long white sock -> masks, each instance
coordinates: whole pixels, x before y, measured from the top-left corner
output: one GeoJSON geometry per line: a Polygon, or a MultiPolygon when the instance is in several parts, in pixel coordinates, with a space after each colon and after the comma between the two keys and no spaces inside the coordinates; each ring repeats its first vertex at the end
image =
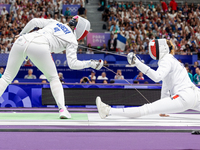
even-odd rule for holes
{"type": "Polygon", "coordinates": [[[4,92],[9,84],[2,78],[0,78],[0,98],[4,92]]]}
{"type": "Polygon", "coordinates": [[[60,110],[60,108],[64,109],[66,108],[65,105],[64,93],[62,85],[59,79],[55,79],[50,82],[50,87],[55,100],[59,108],[60,110]]]}
{"type": "Polygon", "coordinates": [[[111,108],[110,113],[112,115],[116,116],[120,116],[124,117],[133,118],[140,117],[144,115],[143,111],[141,107],[132,107],[128,108],[111,108]]]}

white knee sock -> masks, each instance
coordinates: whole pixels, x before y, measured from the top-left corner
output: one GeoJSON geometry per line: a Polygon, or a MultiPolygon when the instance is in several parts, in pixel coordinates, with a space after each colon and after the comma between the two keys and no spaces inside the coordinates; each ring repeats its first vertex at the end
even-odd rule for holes
{"type": "Polygon", "coordinates": [[[0,78],[0,98],[4,92],[9,84],[2,78],[0,78]]]}
{"type": "Polygon", "coordinates": [[[59,79],[55,79],[50,82],[50,87],[55,100],[60,110],[61,107],[62,109],[66,108],[65,105],[64,93],[62,85],[59,79]]]}
{"type": "Polygon", "coordinates": [[[112,115],[118,116],[127,117],[131,118],[140,117],[144,115],[143,109],[140,107],[131,107],[129,108],[111,108],[110,113],[112,115]]]}

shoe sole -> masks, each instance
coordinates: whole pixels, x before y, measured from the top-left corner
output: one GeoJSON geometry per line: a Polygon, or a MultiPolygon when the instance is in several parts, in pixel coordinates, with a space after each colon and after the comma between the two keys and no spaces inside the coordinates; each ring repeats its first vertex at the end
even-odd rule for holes
{"type": "Polygon", "coordinates": [[[60,119],[71,119],[71,117],[61,116],[60,115],[60,119]]]}

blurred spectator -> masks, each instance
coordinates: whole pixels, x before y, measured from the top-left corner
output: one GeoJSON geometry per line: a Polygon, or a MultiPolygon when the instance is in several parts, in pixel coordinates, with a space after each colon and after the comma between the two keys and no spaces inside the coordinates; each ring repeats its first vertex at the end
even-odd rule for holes
{"type": "Polygon", "coordinates": [[[160,1],[162,8],[163,12],[164,12],[168,11],[168,7],[166,3],[162,0],[160,0],[160,1]]]}
{"type": "Polygon", "coordinates": [[[139,84],[139,81],[135,80],[134,79],[133,84],[139,84]]]}
{"type": "Polygon", "coordinates": [[[117,72],[117,73],[114,78],[115,79],[124,79],[124,76],[122,75],[122,71],[118,69],[117,72]]]}
{"type": "Polygon", "coordinates": [[[108,51],[106,44],[104,42],[103,47],[101,50],[102,51],[108,51]]]}
{"type": "Polygon", "coordinates": [[[108,41],[108,45],[107,43],[109,51],[111,51],[116,52],[117,40],[118,39],[114,38],[114,34],[111,34],[111,37],[108,41]]]}
{"type": "Polygon", "coordinates": [[[91,73],[88,78],[92,81],[92,80],[96,80],[96,75],[95,77],[96,72],[93,70],[92,69],[91,73]]]}
{"type": "Polygon", "coordinates": [[[41,82],[42,84],[46,84],[47,82],[46,78],[45,80],[44,78],[41,82]]]}
{"type": "Polygon", "coordinates": [[[84,77],[80,79],[80,83],[91,83],[90,79],[88,77],[84,77]]]}
{"type": "Polygon", "coordinates": [[[29,58],[27,61],[26,60],[24,66],[29,66],[27,67],[33,66],[33,65],[30,60],[29,58]]]}
{"type": "Polygon", "coordinates": [[[90,84],[95,84],[96,83],[94,79],[92,79],[90,84]]]}
{"type": "Polygon", "coordinates": [[[114,20],[110,28],[110,31],[114,31],[116,33],[118,31],[120,31],[118,24],[117,26],[115,21],[114,20]]]}
{"type": "Polygon", "coordinates": [[[24,79],[36,79],[36,77],[37,76],[33,75],[33,69],[29,69],[28,71],[28,75],[25,76],[24,79]]]}
{"type": "Polygon", "coordinates": [[[64,83],[64,80],[63,73],[61,72],[58,73],[59,79],[61,82],[62,83],[64,83]]]}
{"type": "Polygon", "coordinates": [[[104,60],[104,66],[107,67],[109,66],[107,60],[104,60]]]}
{"type": "Polygon", "coordinates": [[[88,47],[86,53],[87,54],[94,54],[93,50],[91,49],[92,47],[90,43],[89,42],[88,47]]]}
{"type": "Polygon", "coordinates": [[[108,80],[107,76],[106,78],[106,73],[104,72],[102,72],[101,76],[98,76],[97,80],[108,80]]]}
{"type": "Polygon", "coordinates": [[[185,67],[188,73],[188,75],[192,82],[193,82],[193,76],[190,72],[190,70],[188,66],[185,67]]]}
{"type": "Polygon", "coordinates": [[[176,2],[174,1],[176,0],[171,0],[169,4],[169,8],[170,6],[172,11],[174,11],[172,10],[177,11],[177,6],[178,6],[176,2]]]}
{"type": "Polygon", "coordinates": [[[3,15],[7,16],[8,15],[8,11],[7,11],[5,6],[4,5],[2,12],[1,10],[1,15],[3,15]]]}
{"type": "Polygon", "coordinates": [[[0,79],[2,77],[4,70],[4,68],[2,67],[0,67],[0,79]]]}
{"type": "Polygon", "coordinates": [[[71,12],[68,7],[67,7],[64,13],[64,15],[66,18],[67,20],[70,15],[71,17],[71,12]]]}
{"type": "Polygon", "coordinates": [[[144,80],[144,77],[142,72],[138,72],[140,73],[133,79],[140,80],[144,80]]]}
{"type": "Polygon", "coordinates": [[[39,79],[47,79],[44,74],[41,74],[39,77],[39,79]]]}
{"type": "Polygon", "coordinates": [[[196,84],[200,84],[200,71],[198,66],[195,70],[196,74],[195,73],[193,80],[194,78],[194,83],[196,84]]]}
{"type": "Polygon", "coordinates": [[[78,10],[78,15],[79,15],[85,18],[87,13],[87,10],[83,7],[83,3],[81,3],[81,5],[79,9],[78,10]]]}
{"type": "Polygon", "coordinates": [[[151,0],[150,3],[148,6],[151,11],[153,11],[155,8],[155,6],[151,0]]]}
{"type": "Polygon", "coordinates": [[[109,82],[107,80],[103,80],[103,84],[107,84],[109,82]]]}
{"type": "Polygon", "coordinates": [[[15,83],[15,84],[20,82],[18,80],[14,80],[13,83],[15,83]]]}

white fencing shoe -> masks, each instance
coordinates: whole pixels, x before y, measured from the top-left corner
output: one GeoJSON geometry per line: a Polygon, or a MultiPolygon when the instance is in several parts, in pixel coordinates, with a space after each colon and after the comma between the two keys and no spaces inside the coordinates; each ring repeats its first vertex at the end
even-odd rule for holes
{"type": "Polygon", "coordinates": [[[60,117],[60,119],[70,119],[71,117],[71,116],[67,109],[66,108],[64,109],[61,108],[59,111],[60,117]]]}
{"type": "Polygon", "coordinates": [[[106,118],[109,114],[111,108],[112,107],[102,102],[100,97],[98,96],[96,99],[96,104],[99,114],[102,119],[106,118]]]}
{"type": "Polygon", "coordinates": [[[99,70],[103,67],[103,60],[101,59],[99,60],[91,60],[92,66],[90,66],[94,69],[99,70]]]}

